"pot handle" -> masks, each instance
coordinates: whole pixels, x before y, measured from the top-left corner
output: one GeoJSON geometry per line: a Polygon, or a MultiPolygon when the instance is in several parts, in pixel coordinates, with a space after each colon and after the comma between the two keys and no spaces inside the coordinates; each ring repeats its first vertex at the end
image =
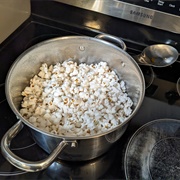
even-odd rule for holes
{"type": "Polygon", "coordinates": [[[30,172],[34,172],[42,170],[48,167],[54,160],[58,155],[68,144],[65,140],[61,141],[60,143],[52,152],[47,158],[39,161],[33,162],[25,160],[19,157],[13,153],[10,149],[11,140],[21,131],[24,126],[20,119],[19,121],[6,132],[1,141],[1,149],[2,153],[7,160],[13,165],[18,168],[22,170],[30,172]]]}
{"type": "Polygon", "coordinates": [[[119,38],[118,37],[107,34],[100,34],[94,37],[96,38],[110,42],[116,45],[116,44],[121,47],[125,52],[127,48],[125,43],[124,42],[124,41],[119,38]]]}

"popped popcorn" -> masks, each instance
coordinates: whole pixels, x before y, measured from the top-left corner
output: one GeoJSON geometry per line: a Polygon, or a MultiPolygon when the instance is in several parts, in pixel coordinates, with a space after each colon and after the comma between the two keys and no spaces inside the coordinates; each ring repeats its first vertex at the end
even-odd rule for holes
{"type": "Polygon", "coordinates": [[[49,66],[45,63],[41,65],[40,70],[30,81],[30,85],[26,87],[22,93],[23,99],[20,111],[21,115],[36,127],[51,133],[62,136],[86,136],[98,134],[107,131],[116,127],[128,118],[132,112],[132,107],[133,103],[130,97],[129,98],[126,89],[125,83],[123,80],[119,79],[115,72],[110,69],[106,62],[102,62],[88,65],[84,63],[78,64],[70,59],[61,63],[49,66]]]}

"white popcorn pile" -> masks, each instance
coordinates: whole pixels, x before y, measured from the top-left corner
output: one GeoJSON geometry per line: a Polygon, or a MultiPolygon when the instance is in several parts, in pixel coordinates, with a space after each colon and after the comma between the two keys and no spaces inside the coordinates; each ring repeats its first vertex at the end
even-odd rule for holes
{"type": "Polygon", "coordinates": [[[40,68],[40,72],[30,80],[30,86],[25,88],[22,94],[24,97],[21,105],[20,114],[36,127],[51,133],[62,136],[86,136],[98,134],[109,130],[117,126],[124,121],[132,112],[132,108],[133,103],[126,92],[125,82],[119,79],[115,72],[109,68],[106,62],[102,62],[95,64],[88,65],[83,63],[78,65],[73,60],[68,60],[48,67],[45,62],[40,68]]]}

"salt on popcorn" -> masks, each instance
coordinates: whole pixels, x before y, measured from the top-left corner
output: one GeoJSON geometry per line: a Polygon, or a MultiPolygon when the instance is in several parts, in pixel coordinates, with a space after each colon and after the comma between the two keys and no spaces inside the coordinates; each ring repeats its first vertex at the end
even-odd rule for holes
{"type": "Polygon", "coordinates": [[[36,127],[51,133],[62,136],[86,136],[98,134],[107,131],[116,127],[128,118],[127,117],[132,113],[132,107],[133,103],[126,91],[125,82],[119,79],[115,72],[110,69],[106,62],[101,62],[97,64],[92,64],[88,65],[84,63],[77,65],[77,63],[71,60],[49,66],[45,63],[40,66],[40,72],[30,80],[30,85],[24,89],[22,93],[23,99],[20,111],[21,115],[36,127]]]}

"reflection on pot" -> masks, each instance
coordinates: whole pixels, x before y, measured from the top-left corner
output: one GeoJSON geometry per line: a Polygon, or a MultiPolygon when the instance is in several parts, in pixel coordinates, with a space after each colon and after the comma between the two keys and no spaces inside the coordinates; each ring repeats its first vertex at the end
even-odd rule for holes
{"type": "Polygon", "coordinates": [[[154,78],[155,74],[154,76],[154,72],[152,68],[153,67],[147,66],[145,66],[141,65],[140,67],[143,73],[145,81],[145,86],[146,90],[153,82],[154,78]]]}
{"type": "Polygon", "coordinates": [[[177,91],[180,97],[180,77],[177,81],[176,85],[177,91]]]}
{"type": "Polygon", "coordinates": [[[118,148],[114,147],[113,148],[103,155],[95,159],[89,161],[77,162],[73,162],[58,160],[49,166],[46,170],[46,175],[47,173],[49,178],[55,179],[60,177],[63,179],[92,179],[97,179],[103,176],[111,166],[113,161],[114,161],[117,149],[118,148]]]}

